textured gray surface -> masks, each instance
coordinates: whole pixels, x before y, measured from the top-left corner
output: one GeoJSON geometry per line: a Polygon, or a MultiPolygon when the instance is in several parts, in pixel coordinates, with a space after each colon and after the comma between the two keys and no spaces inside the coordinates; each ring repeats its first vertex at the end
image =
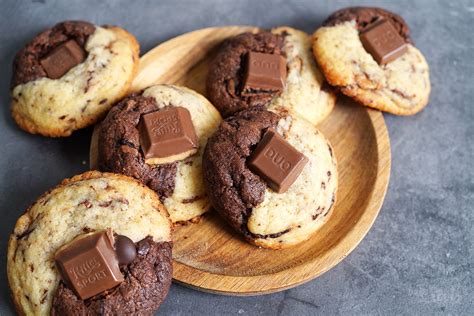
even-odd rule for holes
{"type": "MultiPolygon", "coordinates": [[[[421,113],[412,117],[385,116],[391,138],[392,154],[392,175],[386,199],[375,225],[357,249],[340,264],[314,281],[284,292],[265,296],[240,298],[213,295],[199,292],[174,284],[166,301],[159,312],[164,315],[220,315],[225,314],[260,315],[369,314],[432,314],[474,315],[474,251],[473,247],[474,201],[474,114],[473,63],[474,39],[472,29],[474,18],[474,1],[389,1],[380,2],[356,1],[276,1],[271,9],[266,1],[132,1],[99,1],[50,1],[12,1],[0,1],[0,98],[2,109],[0,117],[2,153],[0,157],[1,184],[0,247],[5,255],[8,235],[21,212],[43,192],[65,178],[86,170],[90,130],[81,131],[66,139],[48,139],[24,133],[15,126],[9,115],[9,96],[8,91],[13,54],[40,30],[63,19],[85,19],[100,24],[118,24],[135,34],[145,52],[160,42],[185,32],[209,26],[239,24],[266,26],[289,25],[311,33],[334,9],[350,5],[378,5],[400,13],[411,27],[414,40],[426,57],[431,67],[432,92],[430,105],[421,113]]],[[[4,254],[0,259],[0,315],[13,314],[8,294],[4,254]]]]}

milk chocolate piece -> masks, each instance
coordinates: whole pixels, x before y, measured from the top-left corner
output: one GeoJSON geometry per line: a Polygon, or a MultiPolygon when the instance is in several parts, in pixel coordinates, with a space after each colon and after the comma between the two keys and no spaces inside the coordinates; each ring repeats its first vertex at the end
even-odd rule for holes
{"type": "Polygon", "coordinates": [[[268,130],[263,137],[252,154],[249,163],[249,167],[266,181],[271,188],[278,193],[283,193],[287,191],[290,186],[294,183],[302,171],[308,160],[303,154],[298,151],[285,140],[274,130],[268,130]]]}
{"type": "Polygon", "coordinates": [[[60,45],[50,52],[47,56],[43,58],[40,62],[46,72],[48,77],[52,79],[57,79],[61,77],[70,70],[70,69],[84,61],[86,57],[86,53],[78,43],[74,40],[70,40],[60,45]]]}
{"type": "Polygon", "coordinates": [[[386,64],[396,59],[405,53],[408,49],[407,45],[396,29],[390,21],[386,19],[379,19],[370,25],[360,33],[360,39],[364,47],[373,57],[379,64],[386,64]]]}
{"type": "Polygon", "coordinates": [[[140,134],[140,144],[147,163],[154,164],[167,163],[184,159],[197,152],[198,144],[198,140],[192,120],[189,112],[186,108],[180,107],[171,107],[171,108],[146,114],[142,116],[138,127],[140,134]]]}
{"type": "Polygon", "coordinates": [[[101,231],[103,232],[90,233],[79,237],[63,247],[56,253],[55,260],[64,281],[82,300],[87,299],[104,291],[112,288],[121,283],[124,279],[119,267],[115,251],[113,245],[113,236],[111,231],[101,231]]]}
{"type": "Polygon", "coordinates": [[[250,52],[247,54],[243,89],[241,94],[245,96],[248,95],[252,95],[258,93],[275,93],[283,90],[286,78],[286,62],[285,58],[277,54],[268,54],[262,53],[250,52]]]}

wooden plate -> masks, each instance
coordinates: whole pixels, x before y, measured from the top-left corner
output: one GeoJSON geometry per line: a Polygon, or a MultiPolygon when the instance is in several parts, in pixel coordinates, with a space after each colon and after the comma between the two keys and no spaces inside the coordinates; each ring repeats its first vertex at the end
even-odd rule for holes
{"type": "MultiPolygon", "coordinates": [[[[301,245],[288,249],[275,251],[257,248],[247,243],[233,231],[214,213],[205,215],[199,223],[176,227],[174,234],[173,265],[174,271],[173,276],[174,280],[194,288],[215,293],[234,295],[254,295],[274,292],[293,287],[317,277],[337,264],[354,249],[370,229],[382,205],[389,179],[391,159],[388,133],[381,113],[356,104],[345,98],[340,98],[334,111],[319,127],[333,145],[338,162],[339,184],[336,204],[328,221],[311,239],[301,245]]],[[[153,84],[164,83],[184,85],[204,94],[207,69],[216,47],[222,40],[245,31],[256,31],[251,27],[224,27],[204,29],[185,34],[165,42],[153,49],[142,57],[139,71],[132,88],[135,92],[153,84]]],[[[94,133],[91,148],[91,167],[95,167],[97,158],[97,133],[94,133]]]]}

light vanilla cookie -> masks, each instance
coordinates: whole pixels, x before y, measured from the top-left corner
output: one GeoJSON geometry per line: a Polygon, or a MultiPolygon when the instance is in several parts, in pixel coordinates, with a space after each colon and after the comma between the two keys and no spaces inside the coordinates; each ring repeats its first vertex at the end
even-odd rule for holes
{"type": "MultiPolygon", "coordinates": [[[[171,248],[171,223],[165,209],[154,192],[134,179],[121,175],[92,171],[64,180],[60,185],[41,196],[18,220],[9,240],[7,259],[7,273],[13,301],[19,315],[82,315],[107,314],[151,314],[156,311],[166,296],[170,286],[172,277],[171,248]],[[95,232],[102,231],[114,232],[109,238],[116,239],[113,245],[116,249],[123,281],[114,288],[83,300],[70,286],[56,262],[58,250],[68,246],[71,242],[95,232]],[[123,262],[117,242],[127,236],[129,250],[135,248],[134,255],[123,262]]],[[[104,272],[98,272],[90,260],[83,264],[73,265],[85,283],[94,284],[97,279],[103,280],[104,272]],[[88,266],[92,270],[83,270],[88,266]]]]}
{"type": "Polygon", "coordinates": [[[285,52],[287,65],[287,74],[285,87],[280,95],[273,98],[268,107],[270,109],[279,107],[283,107],[293,114],[303,118],[316,125],[329,115],[335,106],[336,96],[331,87],[329,86],[317,65],[311,52],[311,37],[306,33],[302,31],[288,27],[279,27],[271,30],[271,32],[284,37],[283,48],[285,52]]]}
{"type": "Polygon", "coordinates": [[[280,27],[267,31],[260,31],[256,33],[244,33],[228,39],[220,47],[215,58],[211,64],[207,80],[207,96],[225,118],[239,111],[256,106],[279,107],[284,107],[295,115],[302,117],[315,124],[323,120],[331,111],[335,104],[335,95],[317,66],[311,52],[311,39],[309,35],[301,31],[288,27],[280,27]],[[246,65],[250,53],[260,53],[283,56],[286,60],[284,65],[286,74],[283,79],[284,83],[282,88],[268,89],[256,89],[250,93],[244,91],[245,85],[245,74],[248,69],[246,65]]]}
{"type": "MultiPolygon", "coordinates": [[[[100,127],[98,146],[98,164],[100,170],[124,174],[136,178],[157,192],[161,200],[167,209],[173,222],[184,222],[195,219],[209,210],[211,206],[206,194],[202,178],[202,154],[208,138],[215,130],[221,122],[220,114],[207,99],[188,88],[170,85],[156,85],[145,89],[142,93],[129,96],[113,107],[100,127]],[[189,112],[191,120],[197,139],[195,150],[189,153],[188,157],[179,155],[173,156],[175,161],[161,163],[145,157],[146,145],[141,137],[144,133],[139,129],[144,116],[167,111],[173,109],[184,108],[189,112]]],[[[150,128],[162,131],[170,127],[168,119],[158,123],[150,128]]]]}
{"type": "Polygon", "coordinates": [[[69,136],[73,131],[92,125],[104,116],[113,104],[127,93],[138,67],[139,57],[139,45],[133,35],[118,27],[107,26],[103,27],[80,21],[65,21],[39,34],[17,53],[13,63],[13,75],[11,85],[12,106],[11,111],[13,118],[20,127],[30,133],[53,137],[69,136]]]}
{"type": "MultiPolygon", "coordinates": [[[[307,240],[325,223],[335,202],[338,179],[336,161],[331,146],[326,138],[309,122],[296,116],[292,116],[283,108],[275,108],[271,111],[261,107],[254,107],[240,112],[224,120],[217,131],[209,140],[204,153],[203,160],[204,177],[207,190],[214,208],[223,216],[232,227],[241,233],[250,242],[258,246],[274,249],[289,247],[307,240]],[[255,156],[255,148],[260,146],[269,130],[273,130],[296,150],[306,156],[306,161],[301,172],[294,182],[284,191],[270,188],[269,182],[250,165],[255,156]]],[[[264,155],[271,154],[274,163],[286,170],[285,163],[293,164],[286,154],[279,154],[280,150],[267,150],[264,155]]]]}
{"type": "Polygon", "coordinates": [[[411,115],[420,111],[427,105],[430,91],[429,67],[422,53],[415,47],[410,38],[408,27],[403,19],[397,15],[379,8],[370,8],[356,7],[343,9],[331,15],[313,35],[313,53],[326,78],[330,84],[340,89],[342,93],[353,98],[362,104],[368,106],[397,115],[411,115]],[[400,38],[400,42],[406,44],[406,52],[397,58],[387,63],[378,63],[372,55],[364,46],[360,38],[361,33],[381,20],[386,20],[400,38]]]}

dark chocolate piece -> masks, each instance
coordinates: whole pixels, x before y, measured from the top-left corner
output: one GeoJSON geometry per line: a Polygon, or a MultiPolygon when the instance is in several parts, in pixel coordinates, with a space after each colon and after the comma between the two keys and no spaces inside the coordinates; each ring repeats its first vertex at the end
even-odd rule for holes
{"type": "Polygon", "coordinates": [[[407,45],[393,25],[388,19],[379,19],[370,25],[360,33],[360,39],[364,47],[373,57],[379,64],[386,64],[396,59],[402,55],[407,51],[407,45]]]}
{"type": "Polygon", "coordinates": [[[115,240],[115,248],[119,264],[122,265],[127,265],[131,263],[136,258],[137,254],[136,247],[132,240],[131,239],[127,237],[122,235],[118,235],[115,240]]]}
{"type": "Polygon", "coordinates": [[[283,193],[287,191],[290,186],[294,183],[302,171],[308,160],[303,154],[298,151],[286,141],[274,130],[268,130],[263,137],[252,154],[249,163],[249,167],[266,181],[270,187],[278,193],[283,193]]]}
{"type": "Polygon", "coordinates": [[[86,52],[79,45],[75,40],[69,40],[56,48],[50,53],[40,61],[41,65],[42,65],[46,72],[48,77],[52,79],[57,79],[61,77],[70,70],[70,69],[84,61],[86,57],[86,52]]]}
{"type": "Polygon", "coordinates": [[[113,245],[113,236],[111,231],[101,231],[103,232],[90,233],[77,238],[67,245],[62,248],[56,253],[55,258],[56,263],[60,271],[64,281],[80,298],[84,300],[116,286],[124,280],[123,276],[119,268],[117,257],[113,245]]]}
{"type": "MultiPolygon", "coordinates": [[[[149,113],[142,116],[138,127],[140,135],[140,141],[142,150],[146,159],[151,158],[165,158],[196,151],[198,146],[198,140],[192,120],[189,112],[186,108],[180,107],[173,107],[165,110],[149,113]]],[[[179,157],[183,159],[186,157],[179,157]]]]}
{"type": "Polygon", "coordinates": [[[245,73],[243,90],[242,91],[242,95],[252,95],[258,93],[278,92],[283,90],[286,78],[286,62],[285,58],[277,54],[267,54],[263,53],[249,52],[247,55],[245,73]]]}

